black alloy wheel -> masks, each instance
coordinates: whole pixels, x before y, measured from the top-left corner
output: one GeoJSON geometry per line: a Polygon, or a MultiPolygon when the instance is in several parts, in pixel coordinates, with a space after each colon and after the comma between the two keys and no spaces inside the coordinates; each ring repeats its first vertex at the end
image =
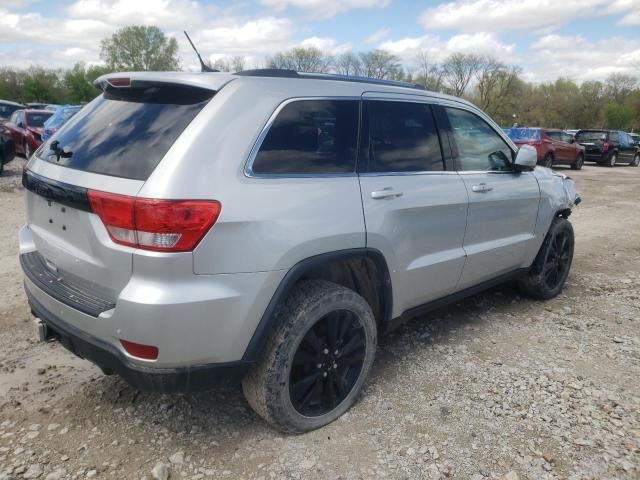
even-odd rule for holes
{"type": "Polygon", "coordinates": [[[571,263],[570,233],[564,230],[554,232],[549,245],[543,267],[543,278],[546,286],[551,290],[556,289],[560,284],[564,282],[568,273],[571,263]]]}
{"type": "Polygon", "coordinates": [[[336,310],[319,319],[307,332],[300,343],[294,357],[289,378],[289,388],[291,403],[299,414],[309,417],[315,417],[323,415],[335,409],[349,394],[358,380],[364,364],[366,352],[366,343],[365,330],[354,313],[347,310],[336,310]]]}

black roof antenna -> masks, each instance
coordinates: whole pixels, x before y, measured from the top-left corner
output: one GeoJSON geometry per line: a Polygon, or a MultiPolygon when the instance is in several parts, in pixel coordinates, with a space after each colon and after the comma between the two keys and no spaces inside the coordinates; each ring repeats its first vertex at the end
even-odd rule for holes
{"type": "Polygon", "coordinates": [[[183,31],[186,37],[196,54],[200,62],[201,68],[201,72],[219,72],[219,70],[214,69],[210,67],[206,64],[205,63],[189,36],[186,31],[183,31]]]}

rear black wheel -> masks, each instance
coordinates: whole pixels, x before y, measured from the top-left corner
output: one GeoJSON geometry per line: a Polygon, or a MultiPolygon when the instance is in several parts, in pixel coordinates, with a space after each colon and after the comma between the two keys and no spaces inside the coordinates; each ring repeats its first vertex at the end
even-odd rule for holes
{"type": "Polygon", "coordinates": [[[634,167],[638,167],[640,164],[640,153],[636,153],[633,160],[629,165],[634,167]]]}
{"type": "Polygon", "coordinates": [[[338,418],[352,406],[360,392],[374,360],[377,338],[375,319],[368,303],[356,292],[331,282],[320,280],[307,280],[296,286],[277,315],[277,326],[259,360],[243,381],[243,390],[249,403],[256,412],[275,427],[285,432],[300,433],[322,427],[338,418]]]}
{"type": "Polygon", "coordinates": [[[609,157],[606,163],[606,166],[610,168],[616,167],[615,166],[617,162],[617,153],[613,152],[609,157]]]}
{"type": "Polygon", "coordinates": [[[520,280],[520,287],[527,294],[535,298],[546,300],[554,297],[560,293],[566,281],[571,267],[574,249],[574,232],[571,224],[567,219],[558,217],[553,222],[534,262],[527,273],[520,280]]]}
{"type": "Polygon", "coordinates": [[[571,166],[571,169],[577,170],[581,170],[583,166],[584,162],[584,157],[582,154],[578,154],[578,155],[575,161],[571,166]]]}
{"type": "Polygon", "coordinates": [[[552,154],[550,153],[548,153],[544,158],[544,159],[543,163],[545,167],[550,168],[554,167],[553,166],[554,158],[552,154]]]}

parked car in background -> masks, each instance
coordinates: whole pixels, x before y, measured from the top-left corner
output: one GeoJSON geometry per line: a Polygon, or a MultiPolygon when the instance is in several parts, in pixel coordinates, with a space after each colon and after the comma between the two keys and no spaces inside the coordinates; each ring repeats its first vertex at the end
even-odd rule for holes
{"type": "Polygon", "coordinates": [[[407,319],[502,282],[516,278],[524,292],[540,300],[559,295],[570,271],[575,237],[568,217],[579,200],[572,179],[536,166],[536,150],[527,144],[518,148],[487,115],[463,99],[420,90],[411,84],[271,70],[232,73],[141,72],[103,76],[96,81],[102,92],[33,156],[23,176],[27,206],[27,223],[18,234],[27,295],[40,340],[57,339],[72,352],[101,366],[104,373],[118,373],[140,389],[165,391],[192,390],[242,380],[245,396],[259,415],[286,432],[302,432],[321,427],[342,416],[358,398],[374,360],[378,337],[407,319]]]}
{"type": "Polygon", "coordinates": [[[45,122],[42,135],[42,141],[45,142],[71,118],[83,107],[75,105],[64,105],[58,107],[50,118],[45,122]]]}
{"type": "Polygon", "coordinates": [[[576,143],[573,137],[569,134],[558,129],[530,128],[513,127],[504,129],[507,134],[518,146],[527,144],[536,148],[538,159],[538,163],[552,169],[552,165],[569,165],[572,169],[579,170],[582,168],[585,158],[585,151],[584,147],[576,143]]]}
{"type": "Polygon", "coordinates": [[[29,109],[35,109],[39,110],[46,109],[49,104],[45,103],[31,102],[27,103],[24,105],[29,109]]]}
{"type": "Polygon", "coordinates": [[[5,100],[0,100],[0,122],[4,120],[8,120],[15,111],[20,109],[24,109],[26,107],[19,103],[14,102],[5,100]]]}
{"type": "Polygon", "coordinates": [[[1,175],[5,164],[10,162],[14,158],[15,154],[15,143],[12,135],[10,130],[4,124],[0,124],[0,173],[1,175]]]}
{"type": "Polygon", "coordinates": [[[636,149],[640,149],[640,134],[636,133],[628,133],[628,134],[631,138],[635,144],[636,148],[636,149]]]}
{"type": "Polygon", "coordinates": [[[576,129],[566,129],[563,131],[569,134],[573,137],[575,137],[575,134],[580,130],[576,129]]]}
{"type": "Polygon", "coordinates": [[[585,147],[585,160],[594,162],[609,167],[614,167],[616,164],[623,163],[636,167],[640,164],[640,155],[636,144],[631,136],[625,132],[616,130],[592,129],[583,129],[576,133],[576,141],[585,147]]]}
{"type": "Polygon", "coordinates": [[[26,158],[30,158],[31,154],[41,145],[42,141],[41,137],[44,124],[47,119],[53,115],[53,112],[48,110],[39,110],[26,109],[22,110],[16,110],[12,115],[9,121],[4,124],[9,129],[14,140],[17,153],[22,153],[26,158]]]}
{"type": "Polygon", "coordinates": [[[54,104],[47,104],[44,108],[44,109],[54,111],[54,112],[60,107],[64,105],[54,104]]]}

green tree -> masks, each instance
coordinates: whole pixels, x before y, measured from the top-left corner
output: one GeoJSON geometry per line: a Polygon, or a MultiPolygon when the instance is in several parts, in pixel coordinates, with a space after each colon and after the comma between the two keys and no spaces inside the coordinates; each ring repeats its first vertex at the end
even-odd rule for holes
{"type": "Polygon", "coordinates": [[[58,72],[37,67],[33,67],[27,71],[22,84],[20,95],[20,99],[25,102],[36,102],[59,103],[64,102],[64,89],[61,83],[58,72]]]}
{"type": "Polygon", "coordinates": [[[111,70],[121,71],[125,70],[134,71],[171,71],[179,69],[179,63],[177,57],[178,45],[175,38],[169,38],[156,26],[129,26],[116,31],[112,36],[102,41],[101,46],[101,57],[111,70]]]}
{"type": "Polygon", "coordinates": [[[616,129],[627,130],[631,124],[634,117],[634,113],[633,109],[619,104],[610,103],[610,104],[605,105],[603,113],[607,128],[616,129]]]}
{"type": "Polygon", "coordinates": [[[98,93],[92,82],[99,76],[110,71],[106,67],[94,66],[86,68],[84,63],[76,63],[72,69],[66,71],[63,77],[63,82],[66,92],[66,101],[70,103],[78,103],[87,102],[94,98],[98,93]]]}

